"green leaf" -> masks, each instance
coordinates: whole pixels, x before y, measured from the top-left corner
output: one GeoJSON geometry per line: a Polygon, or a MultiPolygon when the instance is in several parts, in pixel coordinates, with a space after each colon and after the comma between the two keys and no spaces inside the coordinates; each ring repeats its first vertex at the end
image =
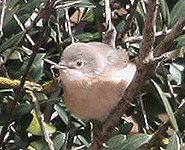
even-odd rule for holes
{"type": "MultiPolygon", "coordinates": [[[[14,51],[10,57],[8,58],[11,59],[15,59],[16,61],[16,59],[21,61],[22,63],[23,59],[22,61],[22,57],[19,51],[14,51]]],[[[10,54],[12,50],[10,49],[8,49],[2,53],[1,56],[3,56],[5,59],[7,55],[8,57],[9,52],[10,54]]]]}
{"type": "Polygon", "coordinates": [[[64,143],[65,141],[65,133],[59,132],[53,140],[53,142],[55,146],[55,150],[60,150],[60,149],[64,143]]]}
{"type": "MultiPolygon", "coordinates": [[[[28,132],[29,132],[34,135],[42,136],[42,133],[39,122],[36,115],[35,110],[32,110],[31,113],[33,116],[33,118],[30,124],[26,130],[28,132]]],[[[44,123],[44,127],[45,127],[47,133],[50,134],[54,133],[56,130],[56,129],[53,125],[44,123]]]]}
{"type": "Polygon", "coordinates": [[[26,4],[22,5],[18,11],[19,14],[21,11],[21,14],[30,13],[32,12],[34,8],[39,6],[43,1],[44,0],[32,0],[34,1],[29,1],[29,3],[24,3],[26,4]]]}
{"type": "Polygon", "coordinates": [[[108,140],[107,145],[108,147],[101,149],[104,150],[113,150],[111,149],[118,150],[135,150],[141,146],[149,141],[152,137],[152,135],[144,134],[139,134],[132,136],[127,139],[125,135],[119,134],[121,135],[117,135],[112,138],[108,140]]]}
{"type": "Polygon", "coordinates": [[[34,148],[36,149],[34,150],[42,150],[45,145],[46,145],[43,139],[35,141],[34,141],[29,144],[34,148]]]}
{"type": "Polygon", "coordinates": [[[184,10],[185,6],[185,1],[183,0],[179,0],[175,5],[172,10],[171,13],[171,26],[175,25],[175,24],[185,13],[185,8],[184,10]]]}
{"type": "Polygon", "coordinates": [[[134,13],[136,17],[138,25],[138,26],[140,33],[142,33],[144,25],[145,14],[143,10],[143,8],[141,4],[142,3],[138,3],[136,11],[134,13]]]}
{"type": "Polygon", "coordinates": [[[156,88],[162,100],[166,111],[168,115],[173,127],[176,132],[180,131],[179,130],[175,116],[170,104],[166,96],[158,84],[153,80],[151,80],[156,88]]]}
{"type": "Polygon", "coordinates": [[[89,8],[85,14],[82,19],[84,21],[93,22],[94,18],[93,9],[91,8],[89,8]]]}
{"type": "MultiPolygon", "coordinates": [[[[167,63],[166,62],[165,67],[166,65],[169,66],[169,70],[170,74],[167,75],[168,80],[171,82],[175,81],[177,85],[181,85],[183,82],[183,78],[184,74],[183,70],[181,70],[178,68],[180,65],[173,63],[167,63]]],[[[181,68],[183,67],[182,65],[181,68]]]]}
{"type": "Polygon", "coordinates": [[[180,150],[180,141],[178,136],[176,132],[175,131],[170,139],[170,142],[166,148],[166,150],[180,150]]]}
{"type": "MultiPolygon", "coordinates": [[[[53,141],[53,142],[55,149],[56,150],[60,150],[64,143],[65,139],[65,133],[59,132],[57,132],[57,134],[52,141],[53,141]]],[[[49,150],[48,146],[45,144],[44,143],[45,146],[41,149],[44,150],[49,150]]]]}
{"type": "Polygon", "coordinates": [[[180,36],[175,39],[172,44],[168,47],[168,51],[174,50],[182,47],[185,46],[185,35],[184,34],[180,36]]]}
{"type": "Polygon", "coordinates": [[[79,35],[75,36],[76,41],[86,42],[90,42],[89,41],[97,39],[101,37],[100,33],[90,33],[86,32],[88,33],[83,33],[79,35]]]}
{"type": "Polygon", "coordinates": [[[43,76],[44,64],[44,58],[45,54],[43,53],[38,53],[34,59],[33,63],[30,69],[30,71],[28,77],[31,81],[38,82],[41,78],[43,76]]]}
{"type": "MultiPolygon", "coordinates": [[[[88,0],[82,0],[81,2],[74,5],[72,6],[81,7],[95,7],[95,5],[94,5],[88,0]]],[[[67,1],[69,0],[64,0],[65,5],[66,4],[70,4],[72,2],[76,2],[74,1],[78,2],[80,0],[71,0],[67,1]]]]}
{"type": "Polygon", "coordinates": [[[39,103],[43,101],[47,101],[48,99],[48,97],[43,93],[35,93],[36,98],[38,99],[39,103]]]}
{"type": "Polygon", "coordinates": [[[170,23],[170,14],[168,6],[166,0],[160,0],[160,3],[159,8],[162,16],[163,22],[163,26],[164,24],[168,27],[170,23]]]}
{"type": "Polygon", "coordinates": [[[69,124],[69,120],[67,114],[66,113],[60,105],[56,104],[54,106],[55,111],[56,110],[60,117],[67,126],[69,124]]]}
{"type": "Polygon", "coordinates": [[[101,149],[104,150],[109,150],[110,149],[111,150],[112,147],[112,149],[116,150],[120,149],[121,150],[120,148],[121,148],[123,144],[126,139],[126,135],[121,134],[117,134],[119,135],[116,135],[107,141],[106,145],[108,146],[108,147],[101,149]],[[110,148],[108,148],[109,146],[110,148]]]}
{"type": "Polygon", "coordinates": [[[33,108],[34,107],[30,104],[26,103],[21,103],[17,108],[14,114],[14,116],[13,116],[15,120],[19,119],[24,115],[28,114],[33,108]]]}
{"type": "Polygon", "coordinates": [[[28,143],[22,139],[22,138],[17,135],[15,135],[15,144],[17,149],[26,149],[28,143]]]}
{"type": "Polygon", "coordinates": [[[74,146],[75,144],[74,149],[78,149],[78,147],[80,147],[86,145],[84,146],[89,147],[89,144],[85,138],[81,135],[78,135],[74,137],[74,146]]]}
{"type": "MultiPolygon", "coordinates": [[[[19,8],[19,5],[17,6],[10,7],[12,8],[8,11],[7,10],[4,20],[3,28],[4,27],[8,25],[13,23],[14,25],[15,23],[16,22],[12,22],[13,13],[14,15],[19,8]]],[[[12,27],[14,27],[13,25],[12,27]]]]}
{"type": "Polygon", "coordinates": [[[13,36],[5,42],[0,46],[0,55],[7,49],[14,45],[20,38],[24,33],[25,32],[21,32],[17,33],[17,34],[13,36]]]}

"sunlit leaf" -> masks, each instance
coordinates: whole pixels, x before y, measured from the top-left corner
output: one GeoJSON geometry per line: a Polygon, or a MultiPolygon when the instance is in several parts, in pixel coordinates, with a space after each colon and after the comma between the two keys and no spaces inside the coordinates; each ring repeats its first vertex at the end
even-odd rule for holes
{"type": "MultiPolygon", "coordinates": [[[[32,133],[30,134],[42,136],[43,135],[41,129],[39,122],[36,115],[35,110],[32,110],[31,113],[33,116],[33,118],[30,124],[26,130],[26,131],[32,133]]],[[[44,127],[45,127],[47,133],[50,134],[54,133],[56,130],[56,129],[53,125],[44,123],[44,127]]]]}
{"type": "Polygon", "coordinates": [[[90,33],[85,33],[75,36],[76,41],[86,42],[97,39],[101,37],[100,33],[92,33],[94,34],[90,33]]]}
{"type": "Polygon", "coordinates": [[[93,9],[91,9],[89,8],[87,12],[85,14],[82,19],[83,21],[87,21],[92,22],[94,20],[93,9]]]}

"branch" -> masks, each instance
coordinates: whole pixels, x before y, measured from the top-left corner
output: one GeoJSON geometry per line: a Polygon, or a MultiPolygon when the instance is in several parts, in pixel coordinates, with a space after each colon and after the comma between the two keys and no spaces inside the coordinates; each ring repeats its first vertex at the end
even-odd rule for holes
{"type": "Polygon", "coordinates": [[[76,42],[74,41],[74,37],[72,33],[71,26],[71,24],[68,10],[69,10],[68,6],[67,8],[64,8],[65,12],[66,24],[66,31],[68,31],[68,33],[72,41],[72,43],[76,42]]]}
{"type": "MultiPolygon", "coordinates": [[[[182,31],[185,24],[185,16],[179,21],[177,23],[172,29],[172,30],[155,50],[155,56],[156,56],[160,56],[153,59],[148,59],[148,61],[145,61],[153,50],[153,46],[155,38],[154,39],[155,31],[154,33],[155,14],[156,0],[149,0],[147,4],[151,6],[147,6],[147,11],[148,11],[146,16],[144,32],[144,37],[143,35],[144,40],[142,48],[140,50],[139,60],[136,65],[137,67],[137,71],[135,76],[133,80],[129,86],[126,90],[122,99],[111,113],[104,123],[102,130],[99,129],[95,127],[94,129],[94,133],[96,140],[91,147],[95,146],[95,149],[100,149],[101,146],[102,148],[103,143],[106,142],[112,130],[118,123],[122,114],[126,114],[127,111],[131,104],[131,101],[136,97],[138,92],[139,92],[146,80],[150,78],[154,71],[158,63],[163,60],[162,57],[164,55],[159,55],[163,53],[166,51],[167,45],[173,41],[182,31]]],[[[158,132],[163,132],[167,127],[168,126],[168,122],[164,125],[164,128],[158,130],[162,130],[158,132]]],[[[185,105],[183,103],[183,111],[185,105]]]]}
{"type": "Polygon", "coordinates": [[[6,6],[7,8],[6,4],[6,0],[3,0],[2,3],[3,4],[2,9],[0,23],[0,40],[3,35],[3,26],[5,14],[6,6]]]}
{"type": "Polygon", "coordinates": [[[38,121],[43,135],[46,143],[47,143],[47,145],[49,148],[49,150],[54,150],[54,145],[48,134],[44,125],[44,121],[43,123],[40,109],[39,101],[38,103],[37,99],[32,91],[31,90],[30,95],[31,96],[33,103],[34,101],[35,106],[35,110],[36,116],[38,121]]]}
{"type": "Polygon", "coordinates": [[[148,57],[153,57],[151,56],[150,56],[153,50],[154,42],[155,42],[155,38],[156,26],[155,27],[156,21],[156,15],[157,11],[156,7],[157,3],[157,0],[148,0],[146,3],[146,11],[147,9],[146,17],[144,25],[143,36],[143,44],[141,48],[140,49],[140,54],[138,59],[142,61],[148,57]]]}
{"type": "MultiPolygon", "coordinates": [[[[19,19],[16,14],[13,14],[13,17],[17,23],[20,27],[22,31],[25,31],[25,29],[23,25],[19,19]]],[[[36,44],[35,43],[32,39],[28,34],[25,34],[25,35],[27,39],[31,44],[32,46],[36,44]]]]}
{"type": "Polygon", "coordinates": [[[173,41],[173,40],[181,34],[183,30],[183,28],[185,25],[185,15],[183,15],[183,17],[172,27],[171,31],[164,39],[155,49],[154,52],[154,56],[159,56],[166,52],[166,51],[168,47],[173,41]]]}
{"type": "MultiPolygon", "coordinates": [[[[133,36],[131,37],[127,37],[124,41],[124,42],[128,42],[132,43],[137,42],[141,42],[143,40],[143,36],[133,36]]],[[[158,37],[168,35],[171,31],[171,29],[169,29],[165,31],[159,31],[155,33],[155,38],[158,37]]]]}
{"type": "MultiPolygon", "coordinates": [[[[153,72],[155,68],[157,63],[150,63],[148,64],[143,61],[140,61],[143,63],[138,63],[137,66],[137,71],[134,79],[131,84],[127,89],[124,94],[124,96],[120,102],[118,104],[112,111],[108,117],[105,121],[101,130],[96,127],[94,127],[94,133],[95,139],[93,143],[90,148],[90,150],[93,149],[99,149],[102,147],[102,143],[106,142],[112,130],[118,123],[122,115],[126,113],[131,104],[131,102],[136,95],[137,93],[144,83],[150,76],[153,72]]],[[[153,51],[153,46],[155,38],[154,37],[154,29],[156,13],[156,0],[149,0],[147,4],[147,12],[148,10],[146,17],[144,31],[144,41],[143,45],[141,49],[140,60],[144,60],[149,54],[152,49],[153,51]]]]}
{"type": "Polygon", "coordinates": [[[24,85],[28,74],[34,59],[38,50],[39,50],[40,44],[41,43],[36,43],[33,48],[33,53],[32,53],[28,63],[26,67],[26,69],[24,73],[21,81],[20,84],[15,91],[14,101],[12,103],[9,107],[9,113],[8,113],[5,121],[4,122],[3,127],[1,131],[0,138],[0,145],[2,145],[3,141],[7,131],[9,125],[12,119],[10,118],[12,118],[13,110],[14,110],[16,106],[18,101],[19,101],[20,96],[24,85]]]}
{"type": "Polygon", "coordinates": [[[127,34],[130,29],[134,16],[134,12],[136,11],[137,5],[140,0],[135,0],[130,12],[128,19],[127,18],[126,24],[123,31],[121,35],[121,39],[124,39],[126,34],[127,34]]]}
{"type": "MultiPolygon", "coordinates": [[[[4,65],[6,62],[14,52],[17,48],[17,47],[22,40],[23,42],[23,40],[25,36],[28,32],[29,31],[32,29],[33,29],[33,28],[40,19],[43,18],[44,15],[47,14],[51,13],[52,10],[53,12],[53,8],[55,4],[55,1],[57,0],[53,0],[50,4],[49,1],[51,0],[49,0],[45,2],[45,7],[41,9],[41,10],[32,22],[30,26],[29,26],[24,30],[22,35],[20,39],[16,42],[11,51],[7,56],[4,61],[0,66],[4,65]]],[[[33,44],[32,46],[34,46],[33,44]]]]}
{"type": "Polygon", "coordinates": [[[112,15],[110,5],[110,0],[105,0],[105,14],[106,24],[108,27],[107,31],[106,31],[104,36],[103,37],[102,42],[111,46],[111,47],[115,48],[115,44],[116,36],[117,33],[115,28],[112,22],[112,15]]]}

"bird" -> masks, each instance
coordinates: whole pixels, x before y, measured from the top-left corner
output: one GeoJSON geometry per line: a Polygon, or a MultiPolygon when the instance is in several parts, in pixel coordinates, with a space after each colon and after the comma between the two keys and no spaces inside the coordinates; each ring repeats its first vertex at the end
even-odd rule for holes
{"type": "Polygon", "coordinates": [[[58,66],[60,77],[63,85],[64,97],[64,101],[67,107],[71,113],[77,116],[82,119],[94,119],[102,121],[106,119],[110,113],[112,109],[116,106],[123,96],[125,91],[130,84],[134,77],[136,70],[136,65],[130,61],[126,50],[122,49],[116,49],[106,44],[99,42],[88,42],[86,43],[73,43],[66,47],[63,52],[61,58],[60,62],[58,66]]]}

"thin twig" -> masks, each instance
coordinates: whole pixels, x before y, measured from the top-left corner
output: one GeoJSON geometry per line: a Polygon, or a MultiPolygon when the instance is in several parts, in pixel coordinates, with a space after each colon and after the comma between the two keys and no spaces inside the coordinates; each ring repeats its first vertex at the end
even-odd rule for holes
{"type": "Polygon", "coordinates": [[[108,28],[103,37],[102,42],[109,45],[114,48],[115,48],[116,38],[117,32],[112,22],[112,16],[110,4],[110,0],[105,0],[105,14],[106,24],[108,28]]]}
{"type": "Polygon", "coordinates": [[[112,29],[112,25],[111,14],[110,1],[111,0],[105,0],[105,13],[106,19],[106,23],[108,26],[108,30],[111,30],[112,29]]]}
{"type": "Polygon", "coordinates": [[[57,31],[57,39],[60,45],[62,42],[61,36],[62,38],[62,36],[60,28],[60,24],[58,23],[56,23],[57,31]]]}
{"type": "Polygon", "coordinates": [[[147,131],[148,133],[150,129],[149,126],[148,121],[146,113],[143,102],[142,96],[140,93],[139,100],[141,108],[141,111],[144,119],[145,125],[147,131]]]}
{"type": "Polygon", "coordinates": [[[168,79],[167,84],[171,98],[174,100],[176,104],[179,104],[179,100],[178,102],[176,95],[175,97],[175,93],[169,80],[168,79]]]}
{"type": "Polygon", "coordinates": [[[57,0],[55,5],[57,5],[57,6],[54,7],[57,9],[70,7],[76,4],[78,4],[82,2],[82,0],[77,1],[73,2],[71,2],[67,4],[58,5],[57,4],[57,3],[61,1],[61,0],[58,1],[57,0]]]}
{"type": "Polygon", "coordinates": [[[71,24],[68,10],[70,8],[67,7],[63,9],[65,10],[66,23],[66,31],[68,31],[70,38],[71,36],[72,43],[74,43],[74,37],[72,33],[71,26],[71,24]]]}
{"type": "Polygon", "coordinates": [[[154,57],[152,55],[154,43],[155,42],[156,22],[156,16],[157,10],[156,8],[157,0],[149,0],[146,2],[146,6],[147,10],[144,26],[143,35],[143,43],[140,49],[140,54],[138,59],[142,61],[149,58],[150,59],[154,57]]]}
{"type": "Polygon", "coordinates": [[[40,43],[36,43],[33,48],[33,53],[31,55],[28,63],[24,73],[20,84],[17,89],[16,88],[14,100],[12,104],[9,108],[9,113],[8,113],[5,121],[4,122],[3,127],[1,131],[0,138],[0,145],[2,145],[3,141],[7,131],[9,125],[12,119],[10,118],[12,118],[13,110],[14,110],[19,99],[21,94],[22,89],[25,83],[27,76],[32,64],[38,50],[40,45],[40,43]]]}
{"type": "Polygon", "coordinates": [[[155,48],[154,52],[154,56],[159,56],[164,53],[165,53],[169,45],[171,45],[171,44],[175,38],[179,36],[182,32],[183,30],[184,25],[185,27],[185,15],[183,15],[183,17],[172,27],[171,32],[163,39],[165,40],[162,40],[160,44],[155,48]]]}
{"type": "Polygon", "coordinates": [[[30,96],[31,96],[33,103],[34,101],[35,106],[35,110],[36,116],[40,126],[42,133],[47,144],[50,150],[54,150],[54,145],[52,141],[49,136],[49,134],[48,134],[44,125],[44,123],[41,115],[42,115],[40,110],[40,106],[39,102],[38,102],[36,97],[35,96],[33,92],[30,92],[30,96]]]}
{"type": "Polygon", "coordinates": [[[129,14],[129,16],[127,20],[123,31],[122,30],[121,39],[124,39],[126,34],[127,34],[130,29],[131,25],[133,21],[134,15],[135,10],[136,12],[137,5],[140,0],[135,0],[133,5],[132,6],[131,10],[129,14]]]}
{"type": "MultiPolygon", "coordinates": [[[[133,37],[129,37],[125,38],[124,42],[128,42],[132,43],[137,42],[142,42],[143,38],[143,36],[131,36],[133,37]]],[[[171,31],[171,29],[169,29],[165,31],[159,31],[155,33],[155,38],[158,37],[168,35],[171,31]]]]}
{"type": "MultiPolygon", "coordinates": [[[[22,31],[25,31],[25,29],[23,25],[20,21],[16,14],[13,14],[13,16],[15,20],[20,27],[22,31]]],[[[27,39],[31,44],[32,46],[36,44],[35,43],[32,39],[28,34],[25,34],[25,35],[27,39]]]]}
{"type": "Polygon", "coordinates": [[[7,7],[6,6],[6,0],[3,0],[2,4],[3,3],[1,15],[0,26],[0,40],[3,35],[3,25],[4,21],[5,11],[7,7]]]}
{"type": "Polygon", "coordinates": [[[22,35],[19,40],[15,43],[11,51],[4,60],[4,61],[1,65],[5,64],[6,62],[14,52],[16,49],[18,45],[22,40],[23,42],[23,40],[25,36],[28,32],[29,31],[32,29],[33,29],[33,28],[36,24],[46,13],[50,13],[52,11],[56,0],[54,0],[50,3],[47,2],[49,1],[49,0],[45,2],[47,4],[48,3],[48,5],[45,5],[45,8],[44,6],[35,18],[30,25],[31,26],[29,26],[24,30],[22,35]]]}

